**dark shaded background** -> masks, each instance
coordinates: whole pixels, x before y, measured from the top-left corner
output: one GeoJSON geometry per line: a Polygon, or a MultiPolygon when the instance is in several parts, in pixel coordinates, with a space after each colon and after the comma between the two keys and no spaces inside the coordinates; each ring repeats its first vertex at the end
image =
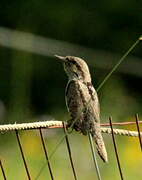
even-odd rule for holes
{"type": "MultiPolygon", "coordinates": [[[[117,53],[123,54],[141,34],[141,30],[142,24],[141,25],[142,14],[140,1],[100,1],[90,1],[92,2],[84,1],[70,1],[72,2],[62,1],[58,2],[54,1],[18,1],[10,2],[1,2],[0,8],[1,26],[7,27],[12,29],[34,33],[42,36],[65,41],[70,42],[94,49],[99,49],[117,53]]],[[[8,49],[1,47],[0,52],[0,64],[1,90],[0,88],[1,99],[6,106],[8,111],[11,110],[11,106],[16,106],[17,103],[19,108],[22,106],[30,106],[32,113],[38,114],[47,112],[49,113],[60,107],[61,109],[65,106],[63,98],[66,77],[62,71],[62,67],[53,59],[46,57],[39,56],[25,52],[8,49]]],[[[139,79],[133,78],[128,75],[124,77],[120,75],[122,79],[130,91],[130,93],[136,90],[139,91],[139,79]]],[[[100,82],[107,72],[103,68],[103,72],[95,67],[96,72],[95,77],[96,84],[100,82]]],[[[141,57],[141,48],[139,45],[133,52],[134,55],[141,57]]],[[[23,114],[28,113],[29,107],[25,108],[21,107],[20,115],[24,110],[23,114]]]]}
{"type": "MultiPolygon", "coordinates": [[[[74,45],[80,45],[86,48],[91,48],[92,52],[94,49],[94,58],[88,54],[83,55],[90,66],[94,86],[97,87],[99,85],[111,68],[117,61],[139,37],[142,33],[142,1],[138,0],[130,1],[115,0],[99,1],[76,0],[68,1],[62,0],[59,2],[54,0],[38,1],[37,0],[19,1],[0,1],[0,26],[19,31],[32,33],[38,35],[48,38],[54,39],[71,43],[74,45]],[[111,58],[110,61],[103,52],[108,52],[111,58]],[[95,51],[98,52],[96,60],[95,51]],[[100,62],[99,66],[97,62],[100,62]]],[[[52,56],[43,56],[28,52],[9,48],[0,45],[0,120],[1,124],[27,122],[36,120],[43,120],[52,119],[64,120],[69,118],[66,108],[64,98],[64,92],[67,82],[67,78],[60,63],[52,56]]],[[[141,83],[142,73],[142,50],[141,42],[138,45],[129,56],[131,59],[127,59],[110,78],[99,92],[102,112],[102,122],[107,122],[109,114],[113,116],[113,121],[132,121],[135,113],[139,113],[140,117],[142,113],[141,107],[142,103],[141,93],[142,89],[141,83]],[[130,63],[135,64],[130,67],[130,63]]],[[[129,157],[124,155],[124,140],[120,138],[122,157],[126,157],[126,162],[129,157]]],[[[129,179],[141,172],[137,169],[132,172],[129,171],[127,175],[129,179]]],[[[79,50],[72,54],[67,54],[64,51],[64,55],[73,55],[80,56],[82,52],[79,50]]],[[[137,151],[138,145],[133,149],[130,155],[137,151]]],[[[110,179],[110,175],[105,172],[104,176],[110,179]]],[[[3,135],[1,138],[1,144],[5,143],[3,135]]],[[[132,159],[134,165],[137,161],[137,157],[136,160],[132,159]]],[[[9,135],[5,138],[9,143],[9,135]]],[[[131,160],[126,166],[131,166],[131,160]]],[[[93,177],[89,175],[83,178],[93,177]]],[[[62,55],[63,52],[56,51],[62,55]]],[[[4,145],[3,153],[6,147],[4,145]]],[[[116,174],[116,179],[119,178],[116,174]]],[[[26,144],[30,143],[26,141],[26,144]]],[[[110,171],[108,167],[107,171],[110,171]]]]}

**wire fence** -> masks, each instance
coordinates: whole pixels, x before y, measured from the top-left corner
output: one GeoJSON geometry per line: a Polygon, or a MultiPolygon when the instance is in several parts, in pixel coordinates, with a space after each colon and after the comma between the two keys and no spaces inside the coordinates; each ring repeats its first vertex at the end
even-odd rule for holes
{"type": "MultiPolygon", "coordinates": [[[[69,140],[69,136],[68,132],[66,128],[66,124],[65,122],[57,121],[46,121],[44,122],[38,122],[28,123],[18,124],[0,125],[0,132],[6,132],[4,133],[11,131],[15,132],[17,141],[21,155],[24,166],[25,172],[27,176],[28,180],[34,179],[33,178],[29,170],[27,160],[26,162],[27,157],[25,155],[22,145],[19,133],[19,131],[24,130],[32,130],[37,129],[39,130],[40,140],[42,145],[43,151],[46,161],[46,162],[41,169],[40,169],[38,174],[35,179],[38,180],[42,172],[45,167],[48,167],[49,172],[51,179],[51,180],[55,180],[54,174],[51,163],[50,164],[50,159],[54,154],[57,150],[60,145],[61,142],[65,139],[72,171],[75,180],[79,179],[77,175],[77,170],[76,170],[72,154],[72,152],[69,140]],[[64,132],[64,135],[60,142],[57,145],[53,151],[51,155],[48,155],[48,151],[47,146],[45,143],[44,137],[42,133],[42,129],[50,129],[52,128],[53,130],[57,128],[63,128],[64,132]]],[[[139,118],[137,113],[135,116],[135,122],[113,123],[112,121],[112,117],[109,118],[109,124],[101,124],[101,132],[104,133],[108,133],[112,135],[112,141],[114,146],[114,150],[117,162],[118,169],[120,174],[120,178],[123,180],[124,179],[124,175],[122,166],[120,162],[119,151],[118,153],[117,143],[115,137],[115,135],[120,135],[134,137],[138,137],[141,150],[142,150],[142,141],[141,136],[142,138],[142,132],[140,132],[140,128],[139,125],[142,121],[139,121],[139,118]],[[137,131],[131,131],[123,129],[116,129],[112,127],[116,125],[124,126],[128,124],[133,124],[135,123],[136,127],[137,127],[137,131]],[[104,127],[105,125],[111,127],[104,127]]],[[[90,147],[92,151],[92,155],[94,162],[96,172],[98,179],[99,180],[101,180],[101,174],[99,170],[99,165],[96,159],[95,151],[94,148],[94,144],[92,144],[91,145],[92,141],[90,141],[90,147]]],[[[2,159],[0,161],[1,172],[4,180],[8,179],[6,173],[5,168],[6,168],[3,164],[2,159]]]]}

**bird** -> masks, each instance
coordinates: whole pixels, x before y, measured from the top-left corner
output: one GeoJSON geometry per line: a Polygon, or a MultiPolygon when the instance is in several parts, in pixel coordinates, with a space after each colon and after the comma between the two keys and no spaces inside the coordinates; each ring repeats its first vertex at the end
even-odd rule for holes
{"type": "Polygon", "coordinates": [[[71,56],[67,56],[63,57],[64,56],[54,55],[62,62],[63,62],[64,69],[68,77],[68,81],[65,92],[65,98],[68,111],[70,113],[71,119],[67,121],[67,127],[70,127],[75,130],[83,134],[83,135],[87,135],[89,133],[91,134],[95,142],[97,151],[99,155],[104,162],[108,162],[107,152],[105,146],[103,138],[101,133],[100,122],[100,106],[98,96],[96,91],[92,84],[92,82],[90,72],[87,63],[82,59],[78,57],[71,56]]]}

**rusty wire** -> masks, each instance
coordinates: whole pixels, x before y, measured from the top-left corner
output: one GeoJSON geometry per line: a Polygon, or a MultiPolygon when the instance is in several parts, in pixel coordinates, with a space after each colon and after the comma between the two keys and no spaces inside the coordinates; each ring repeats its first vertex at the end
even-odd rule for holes
{"type": "Polygon", "coordinates": [[[6,177],[6,176],[3,165],[1,159],[0,161],[0,165],[3,177],[4,180],[8,179],[6,177]]]}
{"type": "Polygon", "coordinates": [[[19,134],[17,130],[15,130],[17,140],[20,150],[23,161],[26,172],[28,179],[29,180],[31,180],[31,177],[28,167],[25,157],[22,147],[20,140],[19,134]]]}
{"type": "Polygon", "coordinates": [[[71,150],[71,148],[69,142],[68,136],[65,124],[63,121],[63,126],[65,137],[67,148],[68,152],[71,165],[74,177],[75,180],[77,180],[77,177],[74,164],[73,161],[71,150]]]}
{"type": "MultiPolygon", "coordinates": [[[[135,122],[112,122],[112,125],[121,126],[135,125],[137,123],[135,122]]],[[[110,126],[110,124],[108,123],[104,123],[100,125],[103,127],[106,126],[110,126]]],[[[142,121],[139,121],[139,124],[142,124],[142,121]]]]}
{"type": "Polygon", "coordinates": [[[135,116],[137,128],[138,132],[139,142],[141,150],[142,152],[142,142],[140,130],[139,123],[139,118],[137,113],[135,116]]]}
{"type": "Polygon", "coordinates": [[[123,177],[123,175],[122,170],[119,158],[117,147],[114,134],[112,123],[112,117],[109,117],[109,121],[111,129],[112,137],[112,139],[114,147],[116,157],[119,171],[120,173],[121,180],[125,179],[123,177]]]}
{"type": "Polygon", "coordinates": [[[47,163],[50,174],[52,180],[54,180],[53,174],[50,163],[48,155],[47,149],[45,145],[44,139],[41,128],[40,127],[39,131],[41,139],[41,141],[43,148],[45,156],[47,163]]]}

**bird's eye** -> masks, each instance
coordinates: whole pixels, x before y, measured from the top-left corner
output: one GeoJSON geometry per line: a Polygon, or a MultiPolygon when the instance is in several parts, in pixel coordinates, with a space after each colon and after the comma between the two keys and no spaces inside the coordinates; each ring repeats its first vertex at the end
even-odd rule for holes
{"type": "Polygon", "coordinates": [[[71,62],[72,64],[76,64],[76,63],[73,59],[71,62]]]}
{"type": "Polygon", "coordinates": [[[72,64],[68,61],[69,62],[65,62],[66,65],[70,67],[71,65],[72,64]]]}
{"type": "Polygon", "coordinates": [[[66,57],[66,60],[69,61],[69,59],[70,58],[66,57]]]}

